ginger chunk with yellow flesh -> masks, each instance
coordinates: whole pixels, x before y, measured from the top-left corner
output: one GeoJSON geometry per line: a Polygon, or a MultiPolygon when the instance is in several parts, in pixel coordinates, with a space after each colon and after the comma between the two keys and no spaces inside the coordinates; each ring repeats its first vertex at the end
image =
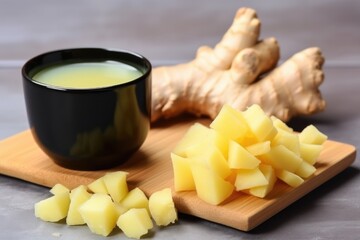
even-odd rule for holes
{"type": "Polygon", "coordinates": [[[309,164],[314,165],[321,152],[323,148],[323,145],[311,144],[304,143],[300,143],[300,155],[304,161],[308,162],[309,164]]]}
{"type": "Polygon", "coordinates": [[[101,193],[108,194],[108,191],[104,182],[104,178],[102,177],[100,177],[89,184],[87,185],[88,189],[94,193],[101,193]]]}
{"type": "Polygon", "coordinates": [[[184,191],[195,190],[195,185],[191,170],[190,163],[189,164],[190,159],[184,158],[177,155],[173,153],[171,153],[172,164],[174,177],[174,185],[175,191],[179,192],[180,191],[184,191]]]}
{"type": "Polygon", "coordinates": [[[182,138],[178,143],[172,152],[177,155],[182,157],[186,157],[189,148],[193,148],[194,145],[198,145],[200,143],[205,143],[216,146],[221,152],[226,159],[227,155],[228,150],[227,145],[227,139],[216,131],[205,126],[199,123],[195,123],[190,127],[182,138]]]}
{"type": "Polygon", "coordinates": [[[255,187],[264,186],[268,184],[269,183],[265,176],[264,175],[260,170],[258,167],[254,169],[241,169],[237,170],[237,173],[235,182],[235,186],[237,191],[243,190],[255,187]]]}
{"type": "Polygon", "coordinates": [[[119,203],[115,202],[114,203],[116,210],[118,216],[122,215],[124,213],[129,210],[128,208],[119,203]]]}
{"type": "Polygon", "coordinates": [[[182,157],[186,157],[186,156],[185,152],[187,148],[193,146],[193,145],[198,143],[204,139],[205,137],[209,135],[209,129],[205,126],[199,123],[196,123],[190,127],[182,138],[177,144],[175,148],[174,148],[172,152],[177,155],[182,157]]]}
{"type": "Polygon", "coordinates": [[[165,189],[158,191],[154,192],[149,198],[149,208],[151,215],[155,222],[158,226],[166,226],[172,223],[174,223],[177,219],[177,213],[173,200],[171,190],[170,188],[165,188],[165,189]]]}
{"type": "Polygon", "coordinates": [[[300,155],[300,145],[299,136],[296,134],[280,129],[279,129],[275,137],[273,138],[272,143],[273,146],[282,145],[284,146],[297,155],[300,155]]]}
{"type": "Polygon", "coordinates": [[[216,146],[212,145],[210,145],[205,142],[206,143],[200,143],[192,148],[188,148],[187,155],[190,162],[194,162],[194,164],[199,164],[211,169],[220,176],[220,177],[225,178],[230,175],[230,168],[226,160],[216,146]]]}
{"type": "Polygon", "coordinates": [[[283,130],[293,134],[294,130],[281,120],[274,116],[271,116],[270,119],[272,120],[274,127],[278,130],[283,130]]]}
{"type": "Polygon", "coordinates": [[[276,135],[277,131],[273,124],[272,120],[266,115],[259,105],[252,105],[244,111],[244,116],[248,125],[251,130],[251,132],[255,137],[258,141],[263,141],[270,140],[276,135]]]}
{"type": "Polygon", "coordinates": [[[248,152],[253,155],[256,156],[262,155],[270,151],[271,148],[270,141],[263,141],[265,142],[260,142],[250,145],[249,145],[245,147],[248,152]]]}
{"type": "Polygon", "coordinates": [[[303,129],[299,135],[300,142],[305,143],[312,144],[316,144],[320,145],[322,144],[327,140],[327,136],[319,131],[314,125],[310,125],[303,129]]]}
{"type": "Polygon", "coordinates": [[[120,204],[122,206],[125,208],[129,209],[134,208],[143,208],[148,209],[148,203],[149,203],[148,199],[143,191],[139,188],[135,188],[128,192],[128,193],[122,200],[120,204]]]}
{"type": "Polygon", "coordinates": [[[134,208],[129,210],[123,214],[119,217],[116,223],[118,227],[122,230],[127,237],[132,238],[139,239],[143,236],[148,233],[149,230],[153,228],[153,224],[151,219],[147,210],[143,208],[134,208]]]}
{"type": "Polygon", "coordinates": [[[70,197],[68,192],[66,193],[58,193],[46,199],[40,201],[35,204],[34,208],[35,212],[35,216],[39,218],[44,221],[53,222],[57,222],[63,219],[67,216],[68,211],[70,202],[70,197]]]}
{"type": "Polygon", "coordinates": [[[114,172],[106,173],[103,177],[104,182],[107,190],[114,202],[118,202],[118,203],[125,197],[128,192],[127,180],[126,179],[128,173],[126,172],[121,171],[118,171],[114,172]]]}
{"type": "Polygon", "coordinates": [[[272,165],[275,169],[283,169],[287,170],[291,172],[295,172],[300,166],[303,160],[297,155],[293,152],[284,146],[282,145],[278,145],[274,147],[269,151],[269,152],[258,157],[264,162],[264,163],[272,165]]]}
{"type": "Polygon", "coordinates": [[[52,193],[54,195],[56,195],[62,193],[70,193],[70,190],[66,187],[63,185],[59,183],[56,184],[49,190],[51,194],[52,193]]]}
{"type": "Polygon", "coordinates": [[[236,142],[231,140],[229,143],[229,147],[228,164],[231,169],[252,169],[256,168],[260,164],[260,160],[259,160],[253,155],[246,150],[246,149],[236,142]]]}
{"type": "Polygon", "coordinates": [[[118,216],[115,205],[109,195],[100,193],[95,193],[85,202],[79,207],[79,211],[84,221],[92,232],[96,234],[104,236],[108,236],[115,227],[118,216]]]}
{"type": "Polygon", "coordinates": [[[302,161],[301,165],[299,167],[294,173],[303,178],[308,178],[315,173],[316,169],[314,166],[309,163],[305,161],[302,161]]]}
{"type": "Polygon", "coordinates": [[[225,104],[217,116],[212,122],[210,125],[210,127],[229,139],[236,140],[242,140],[245,136],[248,130],[248,127],[246,121],[241,112],[235,110],[229,106],[230,105],[225,104]]]}
{"type": "Polygon", "coordinates": [[[68,212],[66,220],[67,225],[80,225],[85,224],[85,222],[82,217],[79,211],[79,207],[91,197],[91,193],[87,192],[87,188],[83,185],[81,185],[70,191],[70,203],[68,212]]]}
{"type": "Polygon", "coordinates": [[[273,188],[275,184],[277,179],[274,169],[269,165],[261,164],[259,167],[260,171],[261,171],[268,182],[268,184],[261,186],[253,187],[248,190],[248,193],[252,195],[257,197],[262,198],[266,197],[268,193],[270,193],[273,188]]]}
{"type": "Polygon", "coordinates": [[[282,169],[283,170],[276,170],[276,176],[281,180],[287,184],[292,187],[297,187],[303,183],[304,181],[302,178],[294,173],[290,172],[286,170],[282,169]]]}
{"type": "Polygon", "coordinates": [[[196,188],[197,196],[204,201],[213,205],[218,205],[229,197],[232,193],[234,189],[233,185],[220,177],[220,176],[210,169],[203,166],[196,164],[191,165],[192,175],[193,175],[196,188]]]}

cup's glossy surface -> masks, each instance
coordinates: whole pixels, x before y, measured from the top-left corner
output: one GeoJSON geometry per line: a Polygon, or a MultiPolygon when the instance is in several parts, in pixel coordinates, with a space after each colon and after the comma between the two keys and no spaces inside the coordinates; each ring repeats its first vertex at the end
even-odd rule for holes
{"type": "Polygon", "coordinates": [[[130,155],[140,148],[146,137],[150,127],[151,99],[151,65],[149,61],[140,55],[126,51],[119,51],[95,48],[82,48],[78,49],[66,49],[45,53],[35,57],[26,62],[22,70],[24,94],[29,123],[35,140],[42,150],[59,165],[68,168],[82,170],[92,170],[103,169],[118,165],[127,160],[130,155]],[[101,62],[104,61],[119,61],[136,67],[142,74],[139,78],[124,84],[101,88],[89,89],[69,89],[50,86],[37,82],[32,79],[35,74],[43,69],[57,64],[83,62],[101,62]]]}

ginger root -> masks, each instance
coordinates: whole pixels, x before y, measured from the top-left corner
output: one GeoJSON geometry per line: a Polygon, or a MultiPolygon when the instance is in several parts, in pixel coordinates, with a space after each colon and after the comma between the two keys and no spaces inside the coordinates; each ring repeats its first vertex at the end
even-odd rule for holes
{"type": "Polygon", "coordinates": [[[283,121],[287,121],[294,116],[311,114],[324,110],[325,102],[322,98],[319,87],[323,80],[324,76],[322,69],[324,59],[319,48],[314,47],[306,49],[294,55],[280,66],[276,67],[281,52],[275,38],[270,38],[259,40],[260,28],[260,22],[255,11],[248,8],[239,9],[231,26],[220,41],[213,49],[205,46],[199,48],[195,59],[187,63],[171,66],[158,67],[153,69],[152,110],[152,122],[162,118],[174,117],[185,112],[192,113],[198,116],[204,115],[213,118],[217,115],[223,105],[228,104],[241,111],[253,104],[259,104],[267,114],[276,116],[283,121]]]}

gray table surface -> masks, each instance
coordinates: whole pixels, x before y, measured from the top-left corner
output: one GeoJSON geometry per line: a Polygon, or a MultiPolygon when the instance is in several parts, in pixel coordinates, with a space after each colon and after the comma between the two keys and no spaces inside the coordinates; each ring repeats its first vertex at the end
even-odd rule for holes
{"type": "MultiPolygon", "coordinates": [[[[328,104],[324,112],[308,117],[297,117],[288,124],[298,130],[310,123],[314,124],[334,140],[360,146],[360,24],[360,1],[353,0],[283,1],[226,1],[206,0],[186,1],[174,0],[162,1],[158,0],[138,1],[113,0],[105,1],[88,0],[74,1],[23,1],[0,0],[0,139],[4,139],[28,128],[22,91],[20,70],[24,61],[40,53],[50,50],[73,47],[100,47],[129,49],[145,55],[156,65],[179,63],[192,59],[198,46],[206,44],[212,46],[220,39],[230,24],[237,9],[244,6],[255,8],[262,22],[261,37],[275,36],[278,40],[281,48],[281,62],[298,51],[311,46],[320,46],[325,56],[325,80],[321,88],[322,93],[328,104]]],[[[349,168],[273,217],[252,231],[247,233],[189,216],[181,215],[178,223],[169,227],[155,230],[149,238],[156,239],[354,239],[360,239],[360,165],[358,160],[349,168]]],[[[42,222],[34,217],[33,208],[34,203],[48,196],[48,189],[0,174],[0,239],[105,239],[91,233],[85,226],[69,227],[64,224],[54,224],[42,222]]],[[[107,239],[127,239],[123,234],[116,232],[107,239]]]]}

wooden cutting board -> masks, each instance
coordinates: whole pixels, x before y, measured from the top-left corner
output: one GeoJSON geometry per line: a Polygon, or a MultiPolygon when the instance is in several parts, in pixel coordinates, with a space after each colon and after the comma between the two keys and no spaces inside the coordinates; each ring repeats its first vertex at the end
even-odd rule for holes
{"type": "MultiPolygon", "coordinates": [[[[118,167],[105,171],[76,171],[62,168],[54,164],[37,146],[32,137],[30,130],[25,131],[4,140],[0,141],[0,173],[44,186],[51,187],[57,183],[61,183],[72,189],[81,184],[87,184],[109,171],[121,170],[129,172],[128,181],[130,188],[138,186],[148,195],[157,190],[173,186],[173,176],[170,152],[189,127],[196,121],[208,124],[208,120],[190,119],[154,126],[150,132],[147,139],[141,149],[124,164],[118,167]]],[[[249,231],[331,178],[352,164],[356,156],[356,150],[354,146],[334,141],[327,141],[316,165],[317,169],[316,173],[297,188],[292,188],[278,181],[274,190],[266,199],[261,199],[241,193],[235,193],[224,203],[219,206],[212,206],[197,198],[195,191],[189,192],[173,193],[174,200],[178,211],[232,227],[244,231],[249,231]]]]}

